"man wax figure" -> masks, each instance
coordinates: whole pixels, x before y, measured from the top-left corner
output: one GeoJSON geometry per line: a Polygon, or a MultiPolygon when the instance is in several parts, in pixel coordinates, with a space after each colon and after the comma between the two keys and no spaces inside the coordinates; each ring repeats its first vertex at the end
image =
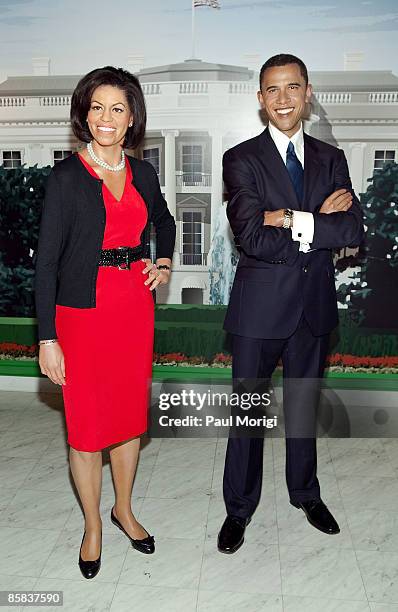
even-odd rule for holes
{"type": "MultiPolygon", "coordinates": [[[[283,366],[286,451],[286,479],[291,504],[303,510],[310,524],[327,534],[338,534],[339,526],[321,498],[316,469],[316,406],[320,395],[307,383],[322,379],[331,330],[337,326],[338,319],[332,250],[360,245],[364,230],[359,202],[352,189],[347,163],[343,151],[303,133],[303,120],[308,112],[312,89],[305,64],[296,56],[281,54],[271,58],[261,67],[258,100],[269,124],[261,134],[228,150],[223,156],[223,176],[228,195],[227,214],[240,254],[224,325],[232,338],[232,380],[268,380],[281,358],[283,366]],[[298,433],[298,422],[305,423],[304,433],[298,433]]],[[[259,501],[262,481],[263,437],[232,437],[230,432],[226,454],[223,487],[227,516],[218,536],[218,550],[224,553],[233,553],[243,544],[245,529],[259,501]]]]}

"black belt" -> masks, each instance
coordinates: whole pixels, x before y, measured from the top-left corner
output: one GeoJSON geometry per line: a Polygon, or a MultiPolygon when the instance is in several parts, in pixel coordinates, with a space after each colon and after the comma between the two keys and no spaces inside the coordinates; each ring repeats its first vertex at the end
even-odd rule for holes
{"type": "Polygon", "coordinates": [[[143,258],[143,250],[141,245],[134,247],[125,247],[123,246],[112,249],[105,249],[101,250],[98,265],[101,266],[115,266],[122,270],[126,270],[130,269],[130,263],[137,261],[143,258]]]}

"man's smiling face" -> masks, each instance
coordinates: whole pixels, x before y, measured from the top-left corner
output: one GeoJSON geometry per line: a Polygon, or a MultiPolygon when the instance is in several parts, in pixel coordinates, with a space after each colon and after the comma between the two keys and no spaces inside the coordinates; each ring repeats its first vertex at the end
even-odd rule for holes
{"type": "Polygon", "coordinates": [[[306,105],[310,100],[312,92],[312,86],[307,84],[301,73],[299,65],[295,63],[290,63],[283,66],[276,66],[268,68],[264,71],[261,84],[261,89],[257,94],[261,107],[265,111],[270,122],[281,131],[285,133],[289,138],[299,129],[306,110],[306,105]]]}

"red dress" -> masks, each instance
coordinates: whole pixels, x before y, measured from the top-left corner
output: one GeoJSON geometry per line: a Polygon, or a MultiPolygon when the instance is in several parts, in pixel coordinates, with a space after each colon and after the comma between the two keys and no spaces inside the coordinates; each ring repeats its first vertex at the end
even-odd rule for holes
{"type": "MultiPolygon", "coordinates": [[[[148,285],[143,285],[148,276],[141,273],[146,264],[140,260],[132,263],[129,270],[120,270],[116,267],[99,266],[96,288],[96,308],[76,308],[56,305],[56,328],[59,342],[65,356],[65,383],[62,387],[69,444],[75,449],[85,451],[97,451],[145,432],[147,428],[147,417],[152,369],[154,324],[154,306],[153,295],[148,285]]],[[[126,163],[127,173],[123,196],[118,202],[104,183],[102,191],[106,213],[106,224],[102,249],[138,245],[147,220],[147,211],[144,201],[131,183],[132,175],[130,164],[126,163]]],[[[99,177],[80,155],[81,161],[93,176],[99,177]]]]}

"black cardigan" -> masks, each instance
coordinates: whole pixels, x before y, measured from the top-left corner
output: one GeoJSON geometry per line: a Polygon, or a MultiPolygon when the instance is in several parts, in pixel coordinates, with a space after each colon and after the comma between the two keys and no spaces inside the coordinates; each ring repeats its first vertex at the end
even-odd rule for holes
{"type": "MultiPolygon", "coordinates": [[[[102,181],[91,175],[75,153],[53,167],[48,177],[41,219],[35,269],[35,297],[39,340],[57,337],[55,323],[56,304],[78,308],[92,308],[96,306],[96,284],[100,251],[102,247],[106,218],[106,214],[102,193],[102,181]]],[[[150,257],[150,223],[154,223],[156,230],[156,258],[172,258],[176,232],[174,220],[161,193],[158,178],[152,164],[126,156],[131,166],[134,186],[144,199],[148,213],[148,221],[141,235],[141,244],[143,248],[143,257],[150,257]]]]}

